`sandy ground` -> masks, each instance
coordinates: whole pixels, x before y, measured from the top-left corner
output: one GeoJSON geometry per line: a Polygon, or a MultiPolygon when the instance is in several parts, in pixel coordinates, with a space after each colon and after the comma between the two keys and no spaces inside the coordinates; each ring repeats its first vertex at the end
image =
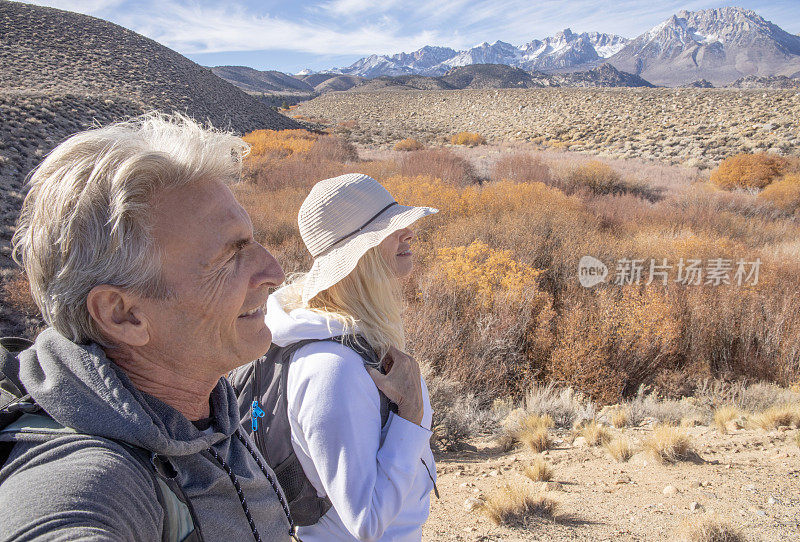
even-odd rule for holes
{"type": "MultiPolygon", "coordinates": [[[[493,541],[564,540],[623,541],[676,540],[685,525],[709,515],[740,530],[749,541],[800,541],[800,449],[794,440],[797,430],[777,431],[741,430],[725,436],[708,427],[687,428],[699,457],[699,461],[662,465],[644,452],[638,452],[626,463],[618,463],[599,447],[571,446],[565,432],[556,432],[555,447],[544,454],[560,487],[546,492],[560,503],[557,521],[535,520],[526,528],[497,527],[479,511],[466,511],[465,502],[472,497],[483,497],[507,480],[518,480],[540,491],[542,483],[529,480],[522,473],[525,465],[535,457],[534,452],[518,448],[503,454],[491,439],[475,442],[477,451],[440,454],[437,461],[441,499],[432,498],[431,515],[424,529],[424,541],[493,541]]],[[[636,445],[650,432],[649,427],[612,430],[626,436],[636,445]]]]}

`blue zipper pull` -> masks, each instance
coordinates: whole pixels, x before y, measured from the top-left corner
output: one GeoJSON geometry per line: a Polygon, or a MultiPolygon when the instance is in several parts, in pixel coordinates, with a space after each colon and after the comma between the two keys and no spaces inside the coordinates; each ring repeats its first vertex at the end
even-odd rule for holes
{"type": "Polygon", "coordinates": [[[258,427],[258,418],[266,416],[263,410],[259,405],[258,399],[254,400],[253,401],[251,409],[251,426],[253,432],[257,431],[258,427]]]}

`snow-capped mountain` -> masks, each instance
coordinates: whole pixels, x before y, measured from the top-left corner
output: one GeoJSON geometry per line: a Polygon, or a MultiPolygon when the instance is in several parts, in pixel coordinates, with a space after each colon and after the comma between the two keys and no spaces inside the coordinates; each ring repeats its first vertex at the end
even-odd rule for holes
{"type": "Polygon", "coordinates": [[[624,47],[628,40],[623,37],[595,32],[576,34],[569,29],[565,30],[543,40],[534,40],[522,46],[522,61],[519,66],[529,70],[535,70],[546,71],[572,68],[589,64],[612,56],[624,47]]]}
{"type": "Polygon", "coordinates": [[[529,70],[577,69],[591,67],[599,61],[609,57],[623,47],[628,40],[623,37],[595,32],[576,34],[567,29],[552,37],[532,41],[519,47],[502,41],[497,41],[491,44],[485,42],[466,50],[458,51],[450,48],[426,46],[416,52],[391,55],[373,55],[361,59],[348,67],[332,70],[333,72],[372,78],[383,75],[409,75],[414,74],[435,76],[442,75],[454,67],[476,64],[504,64],[529,70]]]}
{"type": "Polygon", "coordinates": [[[700,79],[707,79],[717,86],[726,84],[748,75],[783,75],[792,76],[800,72],[800,37],[787,32],[752,11],[733,7],[692,12],[681,11],[630,42],[608,61],[618,69],[639,75],[656,84],[674,85],[700,79]]]}
{"type": "Polygon", "coordinates": [[[394,76],[399,75],[421,74],[428,75],[438,75],[442,73],[428,73],[434,67],[459,54],[453,48],[426,46],[412,53],[401,53],[389,56],[385,55],[371,55],[357,61],[348,67],[330,71],[332,72],[372,78],[384,75],[394,76]]]}

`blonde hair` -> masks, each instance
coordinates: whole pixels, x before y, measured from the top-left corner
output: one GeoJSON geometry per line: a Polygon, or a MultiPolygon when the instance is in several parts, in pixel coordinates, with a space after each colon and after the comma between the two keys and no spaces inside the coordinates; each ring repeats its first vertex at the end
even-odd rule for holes
{"type": "Polygon", "coordinates": [[[150,113],[130,120],[75,134],[56,147],[30,175],[28,193],[24,201],[18,227],[13,238],[15,261],[25,268],[33,297],[47,323],[76,343],[91,341],[105,344],[104,338],[88,312],[87,297],[93,287],[103,284],[115,285],[145,297],[162,298],[170,294],[161,277],[161,259],[151,234],[151,206],[155,192],[209,179],[232,183],[240,176],[242,158],[250,147],[233,134],[207,128],[180,114],[150,113]]]}
{"type": "Polygon", "coordinates": [[[359,334],[378,355],[381,360],[392,346],[400,350],[405,350],[405,337],[402,324],[403,305],[399,283],[394,273],[382,255],[379,247],[373,247],[361,257],[354,270],[339,282],[316,295],[303,306],[301,299],[303,274],[292,280],[292,297],[289,308],[305,308],[342,324],[347,334],[354,333],[357,327],[359,334]]]}

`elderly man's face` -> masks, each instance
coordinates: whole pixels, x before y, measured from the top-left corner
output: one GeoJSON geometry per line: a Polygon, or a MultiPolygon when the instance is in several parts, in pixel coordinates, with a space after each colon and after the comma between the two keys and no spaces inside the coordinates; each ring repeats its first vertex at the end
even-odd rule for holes
{"type": "Polygon", "coordinates": [[[162,253],[162,266],[165,282],[171,294],[167,300],[154,301],[147,311],[150,324],[150,341],[146,348],[160,348],[160,354],[172,359],[175,364],[191,362],[200,375],[209,372],[221,375],[235,367],[264,355],[271,342],[271,334],[264,322],[263,310],[270,289],[284,281],[284,273],[275,258],[262,246],[254,241],[251,221],[226,185],[218,181],[209,181],[200,184],[167,191],[158,195],[154,213],[155,224],[154,235],[162,253]]]}

